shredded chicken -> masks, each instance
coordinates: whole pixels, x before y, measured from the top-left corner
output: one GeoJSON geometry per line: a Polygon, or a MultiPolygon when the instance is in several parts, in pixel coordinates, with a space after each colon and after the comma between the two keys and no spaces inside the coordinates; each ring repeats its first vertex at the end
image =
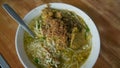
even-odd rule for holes
{"type": "Polygon", "coordinates": [[[49,38],[52,38],[57,41],[55,43],[60,46],[57,47],[61,50],[61,49],[65,49],[66,47],[70,45],[71,36],[72,30],[73,28],[77,26],[77,24],[73,23],[75,22],[70,20],[74,19],[70,16],[72,14],[68,13],[62,13],[62,11],[57,10],[57,11],[54,9],[52,9],[48,7],[49,8],[44,9],[42,13],[43,23],[44,26],[42,27],[44,35],[46,35],[48,39],[49,38]]]}

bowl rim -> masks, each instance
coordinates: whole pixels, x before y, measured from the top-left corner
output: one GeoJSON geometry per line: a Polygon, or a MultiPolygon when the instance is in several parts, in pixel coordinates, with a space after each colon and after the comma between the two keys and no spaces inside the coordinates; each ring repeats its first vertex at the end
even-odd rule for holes
{"type": "MultiPolygon", "coordinates": [[[[100,54],[100,35],[99,35],[99,32],[94,22],[93,21],[87,14],[87,13],[86,13],[79,8],[76,7],[74,6],[69,4],[66,4],[66,3],[50,3],[51,5],[65,5],[65,6],[68,6],[76,9],[83,13],[84,15],[86,15],[86,17],[90,19],[89,21],[91,21],[92,24],[92,23],[95,29],[92,30],[95,30],[97,36],[97,42],[98,43],[97,46],[99,47],[96,49],[97,50],[97,54],[95,54],[96,56],[94,56],[94,58],[92,59],[92,63],[90,62],[91,60],[88,61],[92,64],[89,64],[89,68],[92,68],[95,64],[98,58],[99,54],[100,54]]],[[[18,48],[18,44],[20,44],[18,43],[18,39],[20,39],[18,38],[18,34],[20,29],[21,29],[21,26],[19,25],[16,32],[16,36],[15,36],[15,47],[16,47],[16,51],[19,59],[25,68],[27,68],[27,67],[26,65],[25,62],[23,62],[23,59],[21,58],[20,51],[18,51],[20,49],[18,48]]],[[[26,21],[26,19],[28,18],[28,16],[36,10],[36,9],[40,8],[41,6],[44,6],[45,9],[46,4],[44,4],[37,7],[36,7],[26,14],[23,20],[26,21]]],[[[85,66],[86,64],[85,63],[86,63],[91,55],[91,52],[88,58],[87,59],[83,64],[81,68],[87,68],[88,66],[87,67],[85,66]]],[[[83,19],[85,18],[82,17],[83,19]]],[[[79,14],[77,13],[77,14],[79,14]]],[[[84,21],[86,21],[84,20],[84,21]]],[[[72,10],[72,9],[71,9],[72,10]]],[[[41,10],[40,10],[41,11],[41,10]]],[[[87,24],[88,25],[88,24],[87,24]]],[[[91,29],[90,29],[91,30],[91,29]]],[[[93,49],[92,50],[93,50],[93,49]]],[[[91,51],[92,52],[92,51],[91,51]]]]}

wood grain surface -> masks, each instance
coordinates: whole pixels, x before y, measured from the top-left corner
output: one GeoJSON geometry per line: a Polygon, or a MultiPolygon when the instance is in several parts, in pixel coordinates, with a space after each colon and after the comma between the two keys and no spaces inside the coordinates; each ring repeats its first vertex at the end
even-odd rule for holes
{"type": "Polygon", "coordinates": [[[10,66],[12,68],[24,68],[20,61],[19,61],[15,48],[15,36],[18,25],[3,9],[1,6],[3,3],[7,3],[8,4],[23,18],[29,11],[38,6],[45,3],[54,2],[61,2],[70,4],[77,7],[81,9],[85,12],[92,18],[96,25],[99,31],[101,40],[101,48],[99,57],[96,63],[93,68],[120,68],[120,0],[0,0],[0,52],[6,60],[10,66]]]}

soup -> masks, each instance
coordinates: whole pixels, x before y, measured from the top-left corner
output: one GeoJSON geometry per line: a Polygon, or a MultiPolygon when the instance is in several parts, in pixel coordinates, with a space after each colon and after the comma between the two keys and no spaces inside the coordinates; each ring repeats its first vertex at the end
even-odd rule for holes
{"type": "Polygon", "coordinates": [[[29,26],[32,30],[37,36],[39,38],[32,38],[26,31],[24,34],[24,48],[28,57],[31,61],[33,63],[39,68],[80,68],[80,67],[87,59],[91,51],[91,38],[92,38],[89,27],[86,24],[82,18],[75,13],[71,11],[63,9],[64,10],[58,9],[54,9],[49,6],[44,9],[43,9],[41,14],[37,17],[32,20],[29,25],[29,26]]]}

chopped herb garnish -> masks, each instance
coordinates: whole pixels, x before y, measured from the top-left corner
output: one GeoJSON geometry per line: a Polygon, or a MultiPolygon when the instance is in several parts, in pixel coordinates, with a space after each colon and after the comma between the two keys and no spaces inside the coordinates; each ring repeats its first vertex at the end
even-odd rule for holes
{"type": "Polygon", "coordinates": [[[40,27],[40,23],[38,23],[38,30],[40,27]]]}
{"type": "Polygon", "coordinates": [[[39,38],[42,43],[46,38],[45,36],[44,36],[39,38]]]}
{"type": "Polygon", "coordinates": [[[90,30],[86,24],[86,32],[89,32],[90,30]]]}
{"type": "Polygon", "coordinates": [[[34,58],[34,62],[38,64],[39,60],[38,58],[34,58]]]}

